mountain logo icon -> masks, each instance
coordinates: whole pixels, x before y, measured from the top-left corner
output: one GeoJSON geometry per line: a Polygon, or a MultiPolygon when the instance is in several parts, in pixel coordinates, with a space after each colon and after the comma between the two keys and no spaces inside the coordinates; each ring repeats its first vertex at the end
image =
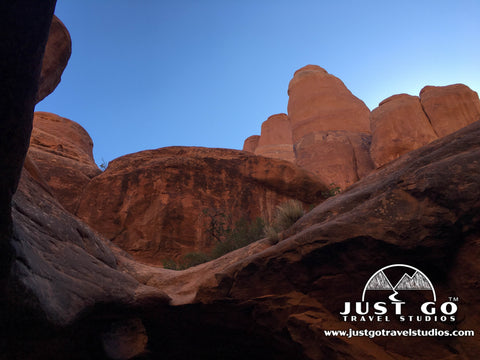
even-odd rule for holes
{"type": "Polygon", "coordinates": [[[432,284],[428,277],[421,271],[413,266],[402,264],[394,264],[382,268],[373,274],[367,282],[364,288],[362,296],[362,301],[365,301],[366,291],[372,291],[386,290],[393,291],[393,294],[388,297],[395,302],[401,301],[396,298],[398,291],[413,290],[428,290],[432,292],[434,301],[436,301],[436,294],[432,284]],[[404,275],[400,279],[394,286],[386,274],[385,271],[394,268],[398,268],[397,271],[404,271],[404,275]],[[412,275],[408,274],[414,271],[412,275]]]}

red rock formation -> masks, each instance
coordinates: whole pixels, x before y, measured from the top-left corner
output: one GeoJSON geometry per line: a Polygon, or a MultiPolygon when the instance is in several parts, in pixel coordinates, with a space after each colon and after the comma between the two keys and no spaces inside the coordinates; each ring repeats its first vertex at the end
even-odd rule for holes
{"type": "Polygon", "coordinates": [[[255,150],[255,154],[294,162],[295,158],[293,150],[292,133],[290,121],[286,114],[277,114],[269,117],[267,120],[262,123],[261,134],[258,144],[255,150]]]}
{"type": "Polygon", "coordinates": [[[418,97],[405,94],[399,94],[388,98],[382,101],[377,108],[373,110],[370,116],[372,135],[372,141],[370,151],[371,156],[376,166],[379,167],[389,162],[410,151],[418,148],[438,138],[423,110],[422,106],[418,97]]]}
{"type": "Polygon", "coordinates": [[[249,137],[244,141],[243,151],[254,153],[257,146],[258,146],[258,142],[260,138],[260,136],[258,135],[253,135],[249,137]]]}
{"type": "MultiPolygon", "coordinates": [[[[208,263],[178,272],[140,263],[104,239],[62,208],[37,179],[36,170],[24,172],[14,203],[14,232],[12,241],[16,254],[9,281],[13,288],[8,297],[19,314],[27,314],[25,322],[19,322],[4,335],[9,347],[1,352],[8,358],[50,360],[53,353],[64,359],[74,352],[80,358],[101,358],[108,354],[112,357],[142,352],[148,337],[148,357],[211,358],[213,353],[232,359],[326,359],[341,354],[344,358],[381,360],[406,358],[451,360],[475,358],[480,349],[475,337],[409,337],[407,347],[403,337],[352,338],[325,336],[324,330],[379,329],[373,322],[344,322],[339,315],[345,301],[358,301],[368,278],[381,267],[397,263],[409,264],[423,270],[433,282],[440,303],[455,295],[468,300],[459,302],[456,323],[428,322],[426,328],[455,329],[480,331],[478,305],[480,297],[478,250],[480,211],[480,122],[404,155],[361,180],[341,194],[321,203],[282,235],[281,241],[274,245],[264,239],[208,263]]],[[[107,171],[91,181],[101,202],[90,202],[90,213],[101,203],[111,207],[119,222],[153,221],[152,212],[139,207],[162,196],[174,198],[196,183],[196,199],[212,199],[215,193],[236,194],[226,200],[234,202],[240,193],[233,185],[229,193],[224,186],[233,177],[254,200],[258,184],[272,191],[306,196],[316,184],[288,162],[250,155],[240,151],[194,148],[168,148],[129,155],[113,162],[107,171]],[[153,180],[163,176],[165,182],[153,180]]],[[[377,326],[387,330],[402,330],[423,325],[398,321],[394,318],[377,326]]],[[[178,215],[188,214],[188,208],[168,207],[178,215]]],[[[105,212],[105,221],[110,222],[109,214],[105,212]]],[[[426,295],[418,294],[422,303],[426,295]]]]}
{"type": "Polygon", "coordinates": [[[95,303],[113,301],[127,305],[131,305],[144,296],[155,296],[162,303],[168,302],[168,297],[156,289],[149,289],[118,269],[115,255],[109,247],[109,242],[93,231],[78,219],[63,209],[61,205],[35,179],[28,170],[23,172],[18,191],[14,197],[12,212],[15,224],[13,242],[16,252],[16,261],[12,270],[12,277],[19,288],[14,290],[35,295],[35,300],[38,304],[29,304],[29,306],[39,306],[43,314],[52,323],[62,326],[74,322],[81,312],[92,308],[95,303]]]}
{"type": "MultiPolygon", "coordinates": [[[[125,339],[137,344],[140,351],[147,335],[150,355],[181,358],[209,358],[213,351],[234,359],[318,359],[331,358],[340,352],[345,358],[382,360],[406,358],[451,360],[454,353],[457,359],[474,359],[480,350],[476,337],[426,338],[408,338],[409,346],[405,346],[405,338],[362,338],[326,337],[323,331],[353,328],[375,328],[372,324],[343,322],[339,314],[345,301],[357,301],[368,278],[381,267],[395,263],[407,263],[419,268],[432,280],[439,302],[453,295],[468,300],[459,302],[458,322],[442,324],[436,321],[428,323],[428,328],[471,330],[479,331],[478,306],[480,299],[478,255],[480,208],[478,197],[480,190],[480,121],[467,128],[405,155],[315,208],[284,234],[285,238],[274,246],[263,240],[202,265],[178,272],[138,263],[117,248],[109,249],[100,237],[65,211],[26,172],[15,198],[14,216],[17,256],[11,280],[20,285],[19,303],[28,303],[30,313],[48,319],[43,325],[59,328],[59,332],[50,330],[47,335],[34,332],[35,340],[28,346],[15,346],[14,337],[20,333],[9,333],[7,338],[12,346],[4,353],[11,358],[48,359],[54,350],[60,357],[79,347],[84,358],[101,357],[101,339],[108,354],[116,354],[115,343],[124,343],[125,339]],[[65,338],[60,332],[66,324],[71,329],[65,338]],[[104,303],[109,304],[95,312],[94,307],[104,303]]],[[[381,328],[400,330],[412,327],[412,323],[401,323],[393,319],[389,323],[381,322],[381,328]]],[[[21,335],[24,345],[36,328],[29,317],[29,333],[21,335]]],[[[140,158],[131,164],[138,167],[140,158]]]]}
{"type": "Polygon", "coordinates": [[[94,161],[92,151],[93,143],[87,132],[77,123],[54,114],[43,112],[36,112],[34,118],[34,126],[31,139],[31,146],[29,150],[29,155],[35,163],[44,179],[48,184],[59,202],[68,210],[74,214],[80,196],[89,180],[101,172],[94,161]]]}
{"type": "MultiPolygon", "coordinates": [[[[24,360],[125,358],[141,353],[147,343],[150,358],[205,359],[216,358],[264,360],[330,359],[476,359],[480,351],[477,337],[431,337],[349,338],[325,335],[324,331],[355,328],[414,329],[418,324],[394,320],[377,324],[342,321],[339,313],[345,301],[358,301],[367,279],[381,267],[395,263],[411,264],[425,272],[433,282],[440,303],[458,295],[456,322],[427,322],[426,328],[480,331],[479,243],[480,239],[480,121],[400,157],[333,198],[323,202],[286,231],[277,245],[262,240],[201,266],[178,272],[138,263],[65,210],[51,194],[32,158],[28,159],[21,179],[20,174],[28,143],[41,54],[54,2],[23,1],[0,4],[0,24],[13,33],[1,32],[1,48],[7,56],[0,57],[0,74],[16,74],[16,77],[0,77],[1,151],[2,172],[0,191],[0,263],[2,267],[0,287],[0,352],[3,358],[24,360]],[[13,226],[10,226],[10,201],[20,179],[20,185],[13,199],[13,226]],[[5,263],[5,244],[15,250],[5,263]]],[[[156,220],[155,211],[164,211],[160,199],[172,199],[172,204],[233,206],[239,203],[266,209],[281,196],[313,201],[324,186],[288,162],[226,150],[190,148],[171,148],[139,153],[117,159],[107,171],[90,182],[99,199],[90,198],[82,213],[96,212],[95,204],[113,210],[104,214],[108,223],[112,218],[131,233],[142,218],[136,214],[146,214],[144,221],[156,220]]],[[[85,137],[62,149],[54,149],[46,139],[42,144],[51,153],[73,156],[80,162],[85,137]]],[[[176,224],[190,208],[170,206],[176,224]]],[[[72,125],[67,121],[64,128],[68,131],[72,125]]],[[[422,302],[426,295],[417,294],[422,302]]],[[[193,227],[190,221],[183,227],[193,227]]]]}
{"type": "MultiPolygon", "coordinates": [[[[195,317],[195,325],[202,328],[207,320],[186,305],[201,304],[203,312],[209,309],[207,323],[219,325],[227,323],[237,329],[246,326],[278,336],[286,335],[302,349],[297,351],[301,358],[314,359],[334,358],[340,352],[343,358],[359,359],[451,359],[453,353],[457,359],[473,359],[480,350],[478,342],[473,337],[442,338],[408,338],[408,347],[403,338],[364,338],[326,337],[323,330],[356,328],[379,329],[369,322],[344,322],[339,315],[345,301],[359,301],[364,286],[371,275],[384,266],[397,263],[413,265],[424,271],[434,284],[439,302],[448,301],[449,296],[472,299],[458,304],[457,322],[443,324],[437,321],[427,323],[426,328],[457,329],[480,331],[477,311],[480,295],[478,252],[480,205],[478,198],[480,186],[480,121],[456,133],[406,154],[358,182],[343,193],[324,202],[298,221],[285,235],[285,239],[274,246],[265,241],[260,241],[208,263],[180,272],[167,272],[120,257],[121,265],[141,282],[164,290],[172,299],[172,304],[183,305],[185,318],[195,317]],[[220,309],[229,309],[230,316],[220,309]],[[243,318],[235,316],[236,310],[243,318]],[[245,320],[250,315],[252,322],[245,320]]],[[[400,322],[391,317],[391,322],[380,322],[380,329],[397,330],[421,327],[424,323],[400,322]]],[[[172,323],[180,333],[183,329],[177,313],[172,323]]]]}
{"type": "Polygon", "coordinates": [[[427,86],[422,89],[420,93],[420,98],[422,106],[432,125],[438,137],[442,137],[460,129],[476,121],[480,120],[480,101],[477,93],[466,86],[462,84],[454,84],[456,85],[434,87],[436,86],[427,86]]]}
{"type": "Polygon", "coordinates": [[[295,147],[296,162],[299,166],[311,171],[320,177],[323,181],[345,188],[351,185],[373,169],[373,165],[369,157],[368,149],[370,141],[369,109],[345,87],[342,81],[318,66],[308,65],[298,70],[289,84],[289,92],[288,115],[290,119],[295,147]]]}
{"type": "Polygon", "coordinates": [[[71,55],[71,39],[68,31],[63,23],[55,16],[53,16],[48,39],[45,49],[45,53],[43,58],[43,62],[36,102],[41,101],[53,91],[61,81],[61,76],[66,66],[71,55]]]}
{"type": "Polygon", "coordinates": [[[346,131],[325,131],[323,132],[317,132],[304,136],[295,146],[297,156],[296,163],[299,167],[309,169],[319,177],[324,183],[331,184],[330,186],[338,186],[344,189],[368,174],[374,167],[369,155],[370,139],[370,135],[365,133],[354,133],[346,131]]]}
{"type": "Polygon", "coordinates": [[[363,102],[352,94],[346,87],[341,80],[327,72],[319,66],[308,65],[296,71],[288,87],[289,100],[288,105],[288,113],[292,127],[294,144],[307,135],[319,131],[342,130],[353,132],[370,133],[369,115],[370,111],[363,102]]]}
{"type": "Polygon", "coordinates": [[[322,198],[321,193],[327,189],[319,180],[309,173],[288,162],[251,155],[236,150],[178,147],[172,147],[127,155],[112,161],[106,171],[92,180],[87,186],[80,202],[77,215],[87,223],[139,260],[152,264],[162,264],[166,258],[175,258],[191,251],[204,251],[215,245],[215,239],[211,237],[212,216],[233,226],[240,218],[251,219],[258,217],[270,218],[277,204],[293,198],[308,204],[318,204],[322,198]]]}

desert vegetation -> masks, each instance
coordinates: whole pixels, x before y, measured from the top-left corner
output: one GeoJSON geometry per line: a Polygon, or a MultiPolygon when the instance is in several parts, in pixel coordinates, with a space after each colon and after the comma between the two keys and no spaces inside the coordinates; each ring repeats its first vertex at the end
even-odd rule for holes
{"type": "Polygon", "coordinates": [[[305,214],[304,206],[300,201],[291,199],[277,206],[271,222],[267,222],[263,218],[258,217],[252,221],[243,218],[238,221],[232,226],[229,225],[229,217],[224,213],[217,210],[208,209],[202,213],[210,219],[210,225],[208,231],[209,235],[216,241],[216,244],[210,252],[191,252],[184,255],[177,261],[170,259],[165,260],[164,264],[164,268],[176,270],[183,270],[220,257],[230,252],[248,245],[263,238],[267,238],[273,243],[279,242],[279,234],[290,227],[300,218],[305,214]]]}

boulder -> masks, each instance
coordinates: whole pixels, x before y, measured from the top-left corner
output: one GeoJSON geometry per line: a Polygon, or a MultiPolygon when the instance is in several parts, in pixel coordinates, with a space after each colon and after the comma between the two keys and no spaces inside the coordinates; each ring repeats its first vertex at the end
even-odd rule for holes
{"type": "Polygon", "coordinates": [[[480,120],[480,101],[477,93],[464,84],[455,84],[447,86],[427,86],[422,89],[420,93],[420,98],[422,106],[432,125],[438,137],[442,137],[460,129],[476,121],[480,120]]]}
{"type": "Polygon", "coordinates": [[[253,135],[244,140],[243,151],[254,153],[259,141],[260,137],[259,135],[253,135]]]}
{"type": "Polygon", "coordinates": [[[294,162],[295,158],[293,150],[292,133],[290,121],[287,115],[282,113],[270,116],[267,120],[262,123],[261,132],[257,147],[255,149],[255,154],[294,162]]]}
{"type": "Polygon", "coordinates": [[[422,106],[418,97],[405,94],[400,94],[388,98],[382,101],[377,108],[373,110],[370,116],[372,135],[372,140],[370,154],[377,168],[389,162],[410,151],[418,148],[436,139],[437,136],[430,123],[429,119],[424,112],[422,106]]]}
{"type": "Polygon", "coordinates": [[[72,47],[70,35],[64,24],[54,15],[51,23],[48,40],[46,44],[39,84],[39,88],[37,93],[36,102],[39,102],[51,93],[52,93],[61,81],[61,76],[66,66],[71,55],[72,47]]]}
{"type": "Polygon", "coordinates": [[[218,224],[225,228],[234,227],[237,221],[244,219],[248,221],[259,217],[270,219],[277,205],[289,199],[298,199],[306,205],[316,204],[323,200],[322,193],[328,188],[312,174],[285,161],[257,156],[235,150],[188,147],[172,147],[142,152],[121,157],[112,161],[105,172],[91,180],[85,189],[78,208],[77,216],[140,261],[151,264],[161,265],[167,259],[175,259],[186,253],[197,251],[207,251],[218,242],[218,224]]]}
{"type": "Polygon", "coordinates": [[[87,132],[78,123],[54,114],[43,112],[36,112],[34,116],[34,126],[30,142],[29,155],[35,163],[43,178],[50,187],[54,195],[67,210],[74,213],[79,199],[87,183],[101,172],[94,161],[92,151],[93,143],[87,132]]]}

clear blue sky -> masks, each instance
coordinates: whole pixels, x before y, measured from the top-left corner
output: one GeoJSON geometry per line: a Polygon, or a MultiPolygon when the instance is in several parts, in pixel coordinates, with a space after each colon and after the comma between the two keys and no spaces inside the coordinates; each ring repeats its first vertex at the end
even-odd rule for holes
{"type": "Polygon", "coordinates": [[[241,0],[180,0],[174,1],[152,0],[58,0],[56,14],[65,23],[71,34],[73,45],[72,56],[56,91],[37,106],[37,110],[52,112],[80,123],[90,134],[94,141],[94,153],[97,163],[136,151],[174,145],[187,145],[242,149],[244,138],[260,132],[261,123],[270,115],[286,111],[288,99],[287,88],[294,71],[307,64],[319,65],[343,80],[347,87],[371,109],[388,96],[399,93],[418,94],[423,85],[446,85],[454,83],[464,83],[476,91],[480,91],[480,0],[353,1],[339,0],[323,1],[241,0]]]}

